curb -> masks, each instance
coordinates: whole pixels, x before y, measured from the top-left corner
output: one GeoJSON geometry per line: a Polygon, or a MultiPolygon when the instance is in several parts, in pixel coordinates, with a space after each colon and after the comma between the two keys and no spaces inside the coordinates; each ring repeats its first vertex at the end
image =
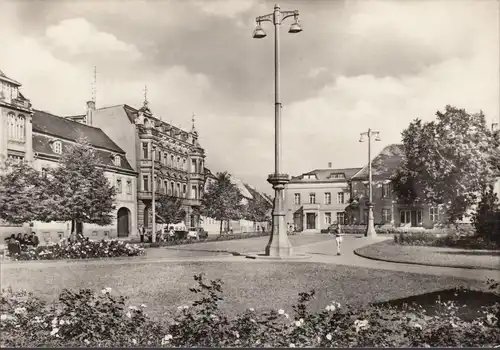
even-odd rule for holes
{"type": "Polygon", "coordinates": [[[400,264],[414,265],[432,267],[452,268],[457,269],[479,270],[500,271],[500,269],[497,269],[489,267],[480,267],[468,265],[458,266],[443,264],[432,264],[416,262],[408,261],[392,260],[381,258],[365,255],[358,252],[358,250],[364,248],[364,246],[353,251],[354,255],[367,259],[371,260],[391,263],[400,264]]]}

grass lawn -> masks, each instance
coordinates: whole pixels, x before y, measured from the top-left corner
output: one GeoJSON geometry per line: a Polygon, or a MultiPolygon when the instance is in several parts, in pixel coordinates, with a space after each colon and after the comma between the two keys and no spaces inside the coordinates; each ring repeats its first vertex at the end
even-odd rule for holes
{"type": "Polygon", "coordinates": [[[160,316],[174,312],[179,305],[189,304],[194,299],[188,288],[195,285],[193,275],[203,271],[209,279],[221,278],[224,282],[225,300],[221,306],[230,314],[252,307],[257,309],[282,308],[290,312],[299,292],[315,289],[317,293],[316,301],[312,305],[314,309],[325,307],[333,299],[343,304],[350,303],[357,304],[373,302],[379,302],[456,287],[464,287],[482,289],[485,283],[452,277],[424,275],[317,263],[249,261],[239,262],[204,262],[147,263],[135,264],[128,262],[121,264],[88,264],[84,262],[65,265],[23,268],[22,264],[1,271],[1,284],[3,289],[11,286],[15,290],[25,289],[48,300],[57,298],[63,288],[77,289],[88,288],[99,290],[105,287],[111,287],[117,293],[129,297],[132,305],[147,304],[150,316],[160,316]]]}
{"type": "Polygon", "coordinates": [[[477,250],[421,246],[409,246],[396,244],[392,241],[384,241],[356,249],[355,252],[361,256],[395,262],[414,263],[431,265],[436,266],[442,266],[468,268],[475,268],[496,270],[500,270],[500,250],[477,250]]]}

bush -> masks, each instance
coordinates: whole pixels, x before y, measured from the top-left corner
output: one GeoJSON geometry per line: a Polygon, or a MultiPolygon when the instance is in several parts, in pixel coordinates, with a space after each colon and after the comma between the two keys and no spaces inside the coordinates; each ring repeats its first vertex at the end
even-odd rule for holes
{"type": "Polygon", "coordinates": [[[419,232],[405,233],[401,232],[394,235],[394,243],[402,245],[421,246],[444,247],[458,248],[475,249],[488,249],[492,250],[499,249],[500,245],[485,238],[480,236],[460,236],[456,234],[437,235],[431,232],[419,232]]]}
{"type": "Polygon", "coordinates": [[[477,234],[490,240],[500,244],[500,204],[497,195],[493,190],[493,186],[489,186],[481,195],[481,200],[476,211],[473,215],[473,221],[477,234]]]}
{"type": "Polygon", "coordinates": [[[30,247],[26,250],[12,257],[13,260],[49,260],[72,259],[108,258],[113,257],[127,257],[144,255],[145,251],[141,247],[115,240],[92,241],[80,241],[72,243],[60,243],[48,246],[30,247]]]}
{"type": "Polygon", "coordinates": [[[499,321],[500,304],[482,308],[483,313],[471,320],[462,319],[457,313],[458,306],[451,302],[437,302],[435,315],[428,316],[422,308],[416,305],[406,305],[400,308],[380,305],[376,306],[355,307],[343,306],[333,301],[321,311],[314,313],[309,310],[309,303],[314,297],[314,291],[299,294],[299,298],[290,315],[283,310],[257,311],[251,308],[230,320],[221,310],[220,305],[223,300],[222,284],[220,280],[205,282],[202,275],[194,276],[198,286],[190,290],[200,297],[189,306],[180,306],[173,320],[151,320],[146,313],[146,306],[128,306],[125,298],[114,295],[109,287],[97,293],[85,289],[75,293],[67,290],[63,291],[57,302],[49,305],[25,292],[3,291],[0,305],[2,337],[0,343],[2,347],[25,347],[116,346],[223,347],[337,347],[484,346],[493,346],[500,342],[499,321]]]}

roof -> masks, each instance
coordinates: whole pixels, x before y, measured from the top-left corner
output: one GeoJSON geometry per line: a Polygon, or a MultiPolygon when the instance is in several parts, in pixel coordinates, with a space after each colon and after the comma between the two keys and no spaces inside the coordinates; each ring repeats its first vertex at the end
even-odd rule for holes
{"type": "MultiPolygon", "coordinates": [[[[372,159],[372,177],[380,179],[389,179],[394,173],[401,165],[404,159],[404,150],[403,145],[399,144],[392,144],[385,147],[377,156],[372,159]]],[[[352,177],[352,180],[363,180],[368,178],[368,165],[365,165],[359,172],[352,177]]]]}
{"type": "Polygon", "coordinates": [[[85,136],[91,145],[95,147],[109,150],[121,154],[125,154],[125,152],[108,137],[101,129],[84,124],[68,119],[56,116],[47,112],[38,110],[34,110],[34,114],[32,120],[32,128],[33,132],[45,134],[71,141],[77,141],[80,137],[85,136]]]}
{"type": "Polygon", "coordinates": [[[5,75],[1,69],[0,72],[0,80],[3,80],[11,83],[18,86],[21,86],[22,84],[13,79],[10,78],[5,75]]]}
{"type": "MultiPolygon", "coordinates": [[[[106,167],[125,170],[134,171],[128,162],[126,158],[124,153],[118,155],[121,157],[121,162],[120,166],[114,165],[113,160],[116,153],[105,150],[99,149],[95,149],[96,156],[99,160],[98,163],[106,167]]],[[[33,151],[39,154],[44,154],[58,159],[59,155],[53,151],[50,143],[54,141],[53,138],[47,135],[33,134],[32,139],[33,151]]],[[[63,151],[73,144],[69,141],[65,140],[61,140],[62,146],[63,151]]]]}
{"type": "Polygon", "coordinates": [[[313,181],[315,182],[319,181],[328,182],[336,182],[345,181],[349,180],[352,176],[361,170],[363,168],[344,168],[338,169],[328,168],[326,169],[316,169],[298,176],[291,178],[290,183],[294,183],[309,182],[313,181]],[[332,178],[332,174],[342,174],[346,177],[342,178],[332,178]],[[317,179],[311,180],[313,179],[304,179],[305,175],[315,175],[317,179]]]}

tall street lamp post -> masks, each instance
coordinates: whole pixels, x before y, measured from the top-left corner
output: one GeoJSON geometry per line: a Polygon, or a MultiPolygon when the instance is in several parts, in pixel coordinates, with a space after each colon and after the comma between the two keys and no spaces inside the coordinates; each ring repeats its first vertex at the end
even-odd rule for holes
{"type": "Polygon", "coordinates": [[[359,142],[368,142],[368,155],[369,189],[368,214],[368,220],[366,232],[364,237],[375,237],[376,233],[374,225],[373,202],[373,194],[372,171],[371,144],[373,140],[376,141],[381,141],[380,136],[380,132],[368,129],[368,131],[360,134],[361,136],[359,142]]]}
{"type": "Polygon", "coordinates": [[[252,37],[258,39],[263,38],[267,35],[262,28],[261,23],[267,21],[274,24],[275,40],[274,50],[275,54],[275,172],[268,176],[267,180],[273,187],[275,194],[273,209],[273,226],[270,238],[265,250],[265,256],[284,257],[292,255],[293,251],[288,238],[285,224],[284,193],[284,189],[289,180],[289,176],[281,172],[281,109],[282,107],[280,99],[280,57],[279,34],[280,26],[286,18],[294,17],[294,23],[290,25],[289,33],[300,33],[302,29],[299,24],[299,11],[281,11],[279,5],[275,5],[273,13],[257,17],[256,20],[257,25],[252,37]]]}

